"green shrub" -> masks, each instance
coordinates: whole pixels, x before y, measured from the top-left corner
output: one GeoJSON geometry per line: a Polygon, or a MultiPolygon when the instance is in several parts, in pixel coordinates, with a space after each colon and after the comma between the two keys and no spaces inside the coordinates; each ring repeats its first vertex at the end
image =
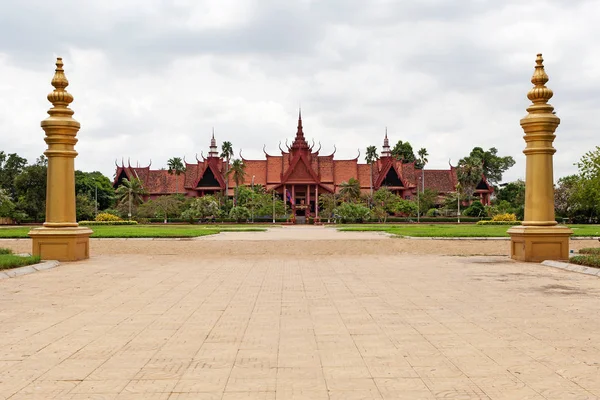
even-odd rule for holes
{"type": "Polygon", "coordinates": [[[579,250],[580,255],[581,254],[587,254],[600,255],[600,248],[583,248],[579,250]]]}
{"type": "Polygon", "coordinates": [[[475,224],[480,225],[507,225],[514,226],[519,225],[522,223],[519,221],[494,221],[487,220],[483,221],[479,221],[475,224]]]}
{"type": "Polygon", "coordinates": [[[80,220],[79,225],[85,226],[112,225],[136,225],[139,223],[136,221],[129,221],[121,220],[119,221],[81,221],[80,220]]]}
{"type": "Polygon", "coordinates": [[[251,216],[250,212],[247,207],[241,206],[236,206],[231,209],[229,214],[230,218],[234,219],[237,222],[247,221],[250,217],[251,216]]]}
{"type": "Polygon", "coordinates": [[[361,204],[345,202],[343,203],[334,210],[335,215],[336,215],[340,218],[342,223],[349,223],[364,222],[368,221],[371,217],[371,213],[370,209],[361,204]]]}
{"type": "Polygon", "coordinates": [[[570,263],[596,268],[600,268],[600,256],[599,256],[592,254],[583,254],[585,255],[580,255],[574,256],[569,259],[570,263]]]}
{"type": "Polygon", "coordinates": [[[479,217],[486,216],[485,208],[484,207],[482,203],[478,201],[474,201],[468,208],[464,210],[463,214],[466,216],[475,217],[479,217]]]}
{"type": "MultiPolygon", "coordinates": [[[[121,218],[113,214],[112,214],[104,212],[98,214],[95,219],[96,222],[112,222],[123,221],[121,218]]],[[[86,222],[91,222],[89,221],[83,221],[86,222]]]]}
{"type": "Polygon", "coordinates": [[[13,251],[11,249],[7,248],[0,248],[0,255],[13,254],[13,251]]]}
{"type": "Polygon", "coordinates": [[[439,211],[438,210],[434,208],[431,208],[427,211],[426,216],[429,217],[435,217],[439,215],[439,211]]]}

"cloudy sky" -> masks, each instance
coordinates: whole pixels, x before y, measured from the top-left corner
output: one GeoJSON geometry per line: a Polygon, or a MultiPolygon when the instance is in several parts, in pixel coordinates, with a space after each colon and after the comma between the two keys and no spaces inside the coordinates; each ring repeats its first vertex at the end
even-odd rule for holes
{"type": "Polygon", "coordinates": [[[542,52],[555,96],[551,101],[562,121],[555,142],[555,178],[577,171],[573,164],[588,150],[599,144],[600,59],[600,1],[594,0],[104,0],[2,0],[0,28],[0,150],[19,153],[31,162],[45,150],[44,135],[39,125],[50,105],[47,101],[56,56],[63,56],[76,118],[81,123],[76,168],[87,171],[99,170],[112,179],[115,158],[160,168],[174,155],[193,161],[196,153],[207,152],[213,126],[218,141],[229,140],[245,158],[263,158],[263,144],[269,154],[278,154],[278,142],[294,138],[298,108],[301,103],[306,137],[322,143],[322,154],[329,154],[337,144],[337,158],[353,158],[368,145],[381,146],[386,125],[392,145],[398,140],[409,141],[416,150],[424,146],[430,154],[428,168],[445,168],[467,154],[473,146],[496,147],[501,155],[512,155],[518,163],[505,174],[504,181],[525,177],[524,144],[519,119],[524,116],[536,52],[542,52]]]}

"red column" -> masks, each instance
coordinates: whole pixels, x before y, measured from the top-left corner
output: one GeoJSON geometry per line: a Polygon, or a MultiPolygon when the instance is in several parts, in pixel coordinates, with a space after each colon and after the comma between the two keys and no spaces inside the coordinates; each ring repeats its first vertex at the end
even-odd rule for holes
{"type": "Polygon", "coordinates": [[[292,207],[293,215],[294,219],[296,216],[295,212],[296,210],[296,206],[295,189],[295,185],[292,185],[292,207]]]}
{"type": "Polygon", "coordinates": [[[307,185],[306,194],[306,199],[307,207],[306,218],[307,216],[307,219],[310,214],[310,185],[307,185]]]}
{"type": "Polygon", "coordinates": [[[319,205],[318,200],[319,202],[318,188],[319,186],[317,185],[319,184],[315,185],[315,218],[318,218],[319,205]]]}

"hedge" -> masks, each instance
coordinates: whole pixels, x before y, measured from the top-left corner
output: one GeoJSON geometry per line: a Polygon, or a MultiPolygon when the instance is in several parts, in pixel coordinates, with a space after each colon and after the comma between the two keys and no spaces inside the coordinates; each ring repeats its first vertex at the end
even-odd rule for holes
{"type": "MultiPolygon", "coordinates": [[[[429,223],[457,223],[457,217],[420,217],[419,220],[420,222],[429,223]]],[[[389,223],[413,222],[417,222],[417,217],[388,217],[386,221],[389,223]]],[[[469,217],[461,216],[460,219],[461,223],[464,222],[471,222],[473,223],[484,220],[489,220],[490,218],[469,217]]]]}
{"type": "Polygon", "coordinates": [[[79,225],[89,226],[108,225],[136,225],[139,223],[136,221],[81,221],[80,220],[79,225]]]}
{"type": "Polygon", "coordinates": [[[586,254],[584,255],[580,255],[574,256],[569,259],[570,263],[596,268],[600,268],[600,257],[596,255],[590,254],[586,254]]]}
{"type": "Polygon", "coordinates": [[[512,226],[521,225],[521,221],[479,221],[478,220],[477,225],[508,225],[512,226]]]}
{"type": "Polygon", "coordinates": [[[581,254],[587,254],[600,255],[600,248],[583,248],[579,250],[580,255],[581,254]]]}

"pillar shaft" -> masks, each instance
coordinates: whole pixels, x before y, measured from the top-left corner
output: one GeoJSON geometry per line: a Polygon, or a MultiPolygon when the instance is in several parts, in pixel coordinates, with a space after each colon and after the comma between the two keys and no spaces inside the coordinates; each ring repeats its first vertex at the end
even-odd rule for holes
{"type": "Polygon", "coordinates": [[[51,259],[63,261],[70,261],[89,258],[89,237],[92,232],[89,228],[79,227],[76,218],[74,159],[77,155],[74,147],[77,142],[76,135],[80,127],[79,122],[72,118],[73,112],[68,106],[73,100],[73,96],[65,90],[68,85],[68,81],[64,73],[62,59],[58,58],[56,63],[57,67],[52,82],[55,90],[48,95],[48,99],[54,106],[48,111],[49,117],[42,121],[41,126],[46,134],[45,140],[48,146],[44,153],[48,158],[46,202],[46,219],[42,228],[33,229],[29,234],[32,238],[33,254],[38,255],[43,259],[51,259]]]}
{"type": "Polygon", "coordinates": [[[525,133],[526,148],[523,152],[526,156],[526,178],[525,211],[523,226],[550,226],[558,224],[555,220],[553,174],[553,155],[556,151],[552,145],[555,137],[554,133],[560,122],[559,118],[551,113],[552,107],[549,112],[542,114],[530,114],[521,120],[521,125],[525,133]]]}
{"type": "Polygon", "coordinates": [[[526,182],[524,220],[521,226],[516,226],[507,230],[511,237],[511,257],[516,260],[537,262],[545,260],[566,260],[569,256],[569,237],[573,232],[565,226],[558,226],[555,220],[554,201],[553,172],[553,155],[556,151],[553,147],[554,133],[561,120],[555,115],[553,106],[548,103],[554,92],[545,86],[549,79],[544,69],[542,55],[538,54],[534,73],[531,82],[535,85],[526,96],[532,101],[532,105],[527,109],[528,113],[520,122],[525,134],[524,138],[526,145],[524,152],[526,156],[526,182]]]}

